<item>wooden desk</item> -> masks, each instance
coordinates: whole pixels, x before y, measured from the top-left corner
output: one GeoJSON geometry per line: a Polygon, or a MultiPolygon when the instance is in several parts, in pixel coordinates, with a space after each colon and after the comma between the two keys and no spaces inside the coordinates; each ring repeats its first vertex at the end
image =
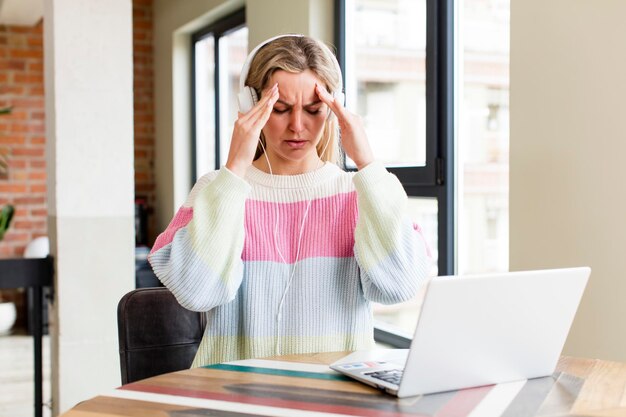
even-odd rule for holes
{"type": "Polygon", "coordinates": [[[308,355],[285,356],[271,360],[252,360],[176,372],[147,379],[121,387],[111,392],[81,403],[66,413],[64,417],[163,416],[217,416],[242,417],[262,415],[269,416],[403,416],[470,417],[581,416],[626,416],[626,364],[597,360],[562,357],[553,377],[535,379],[519,383],[505,384],[409,398],[400,400],[334,373],[325,366],[346,354],[344,352],[308,355]]]}

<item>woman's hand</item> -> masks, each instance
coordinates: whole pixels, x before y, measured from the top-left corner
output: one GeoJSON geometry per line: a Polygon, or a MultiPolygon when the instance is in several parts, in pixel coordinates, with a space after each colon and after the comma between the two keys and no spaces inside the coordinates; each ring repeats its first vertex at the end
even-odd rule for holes
{"type": "Polygon", "coordinates": [[[226,167],[235,174],[243,178],[248,168],[252,163],[254,158],[261,131],[267,122],[271,114],[274,105],[279,96],[277,83],[263,92],[262,97],[250,111],[244,114],[239,113],[238,117],[234,125],[226,167]]]}
{"type": "Polygon", "coordinates": [[[320,85],[316,84],[316,92],[318,96],[330,109],[337,117],[341,133],[342,145],[347,156],[354,161],[359,170],[371,163],[374,159],[372,151],[367,138],[361,117],[350,112],[320,85]]]}

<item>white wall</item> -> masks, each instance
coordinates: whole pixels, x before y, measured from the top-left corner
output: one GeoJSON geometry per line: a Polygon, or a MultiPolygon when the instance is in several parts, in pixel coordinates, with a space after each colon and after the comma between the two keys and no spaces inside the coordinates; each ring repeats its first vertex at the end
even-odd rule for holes
{"type": "Polygon", "coordinates": [[[333,26],[334,22],[333,11],[334,0],[300,0],[296,1],[282,0],[266,0],[260,1],[248,0],[246,6],[246,18],[249,31],[249,37],[250,49],[264,40],[281,33],[302,33],[320,39],[330,44],[333,42],[333,26]]]}
{"type": "Polygon", "coordinates": [[[626,3],[622,0],[551,0],[511,0],[511,63],[510,210],[510,264],[512,270],[583,265],[591,265],[592,275],[565,349],[566,354],[626,361],[626,185],[626,49],[623,44],[626,37],[626,3]]]}
{"type": "Polygon", "coordinates": [[[51,251],[55,258],[55,294],[51,319],[53,414],[65,411],[79,402],[120,385],[120,375],[116,315],[117,303],[124,294],[134,288],[134,220],[132,18],[131,0],[81,0],[46,0],[44,21],[46,110],[46,155],[48,182],[48,220],[51,251]]]}
{"type": "Polygon", "coordinates": [[[332,44],[333,0],[203,0],[154,0],[154,29],[155,113],[156,151],[155,172],[157,203],[155,208],[158,230],[164,230],[177,209],[184,201],[192,185],[190,181],[190,119],[190,35],[195,31],[245,6],[250,48],[263,40],[280,33],[294,32],[312,35],[332,44]]]}
{"type": "Polygon", "coordinates": [[[155,210],[158,230],[164,230],[175,212],[183,202],[191,186],[190,143],[190,70],[190,33],[231,13],[243,6],[243,0],[154,0],[153,8],[154,58],[155,136],[155,178],[157,199],[155,210]]]}

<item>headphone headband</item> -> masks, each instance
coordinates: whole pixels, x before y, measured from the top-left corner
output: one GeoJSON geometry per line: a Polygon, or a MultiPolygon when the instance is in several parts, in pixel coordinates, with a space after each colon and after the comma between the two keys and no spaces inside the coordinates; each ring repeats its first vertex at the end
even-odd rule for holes
{"type": "MultiPolygon", "coordinates": [[[[261,48],[275,40],[286,37],[297,37],[301,38],[305,36],[301,34],[282,34],[270,38],[262,42],[253,49],[247,57],[243,65],[240,77],[240,84],[239,82],[240,91],[238,96],[239,108],[242,113],[246,113],[255,105],[258,100],[257,94],[254,88],[245,85],[252,61],[261,48]]],[[[344,100],[342,73],[339,64],[335,56],[327,45],[320,41],[315,40],[321,47],[327,51],[339,75],[339,86],[338,91],[331,92],[336,100],[340,100],[343,104],[344,100]]]]}

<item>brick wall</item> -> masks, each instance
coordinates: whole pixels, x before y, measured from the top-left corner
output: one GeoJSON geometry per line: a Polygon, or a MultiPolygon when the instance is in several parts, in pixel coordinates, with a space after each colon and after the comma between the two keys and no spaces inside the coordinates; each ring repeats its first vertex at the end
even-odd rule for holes
{"type": "Polygon", "coordinates": [[[0,205],[13,204],[16,210],[11,226],[0,245],[0,257],[11,257],[22,256],[26,244],[36,237],[47,235],[46,180],[44,107],[43,54],[42,22],[33,27],[0,26],[0,107],[12,106],[11,115],[0,115],[0,154],[4,155],[9,167],[8,172],[0,176],[0,205]]]}
{"type": "MultiPolygon", "coordinates": [[[[11,203],[16,210],[9,230],[0,243],[0,258],[21,257],[28,242],[35,238],[47,235],[46,178],[44,105],[43,56],[43,25],[41,22],[34,27],[0,26],[0,108],[13,107],[10,115],[0,115],[0,153],[8,166],[8,171],[0,174],[0,207],[11,203]]],[[[15,303],[18,313],[16,328],[22,329],[26,328],[26,302],[24,289],[2,290],[1,299],[15,303]]]]}
{"type": "Polygon", "coordinates": [[[152,0],[133,0],[133,33],[134,55],[134,104],[135,164],[135,197],[146,202],[148,215],[148,243],[151,247],[158,232],[156,228],[156,220],[152,209],[155,203],[154,160],[154,133],[153,78],[152,27],[152,0]]]}
{"type": "MultiPolygon", "coordinates": [[[[0,175],[0,205],[13,204],[17,209],[11,226],[0,246],[0,258],[22,256],[27,243],[36,237],[47,235],[44,103],[43,58],[43,21],[33,27],[28,27],[0,25],[0,107],[13,106],[12,114],[0,116],[0,154],[4,155],[9,165],[9,174],[0,175]]],[[[152,0],[133,0],[134,83],[135,189],[136,197],[146,203],[148,215],[148,244],[152,244],[158,232],[152,211],[155,201],[154,166],[153,74],[152,65],[152,0]]]]}

